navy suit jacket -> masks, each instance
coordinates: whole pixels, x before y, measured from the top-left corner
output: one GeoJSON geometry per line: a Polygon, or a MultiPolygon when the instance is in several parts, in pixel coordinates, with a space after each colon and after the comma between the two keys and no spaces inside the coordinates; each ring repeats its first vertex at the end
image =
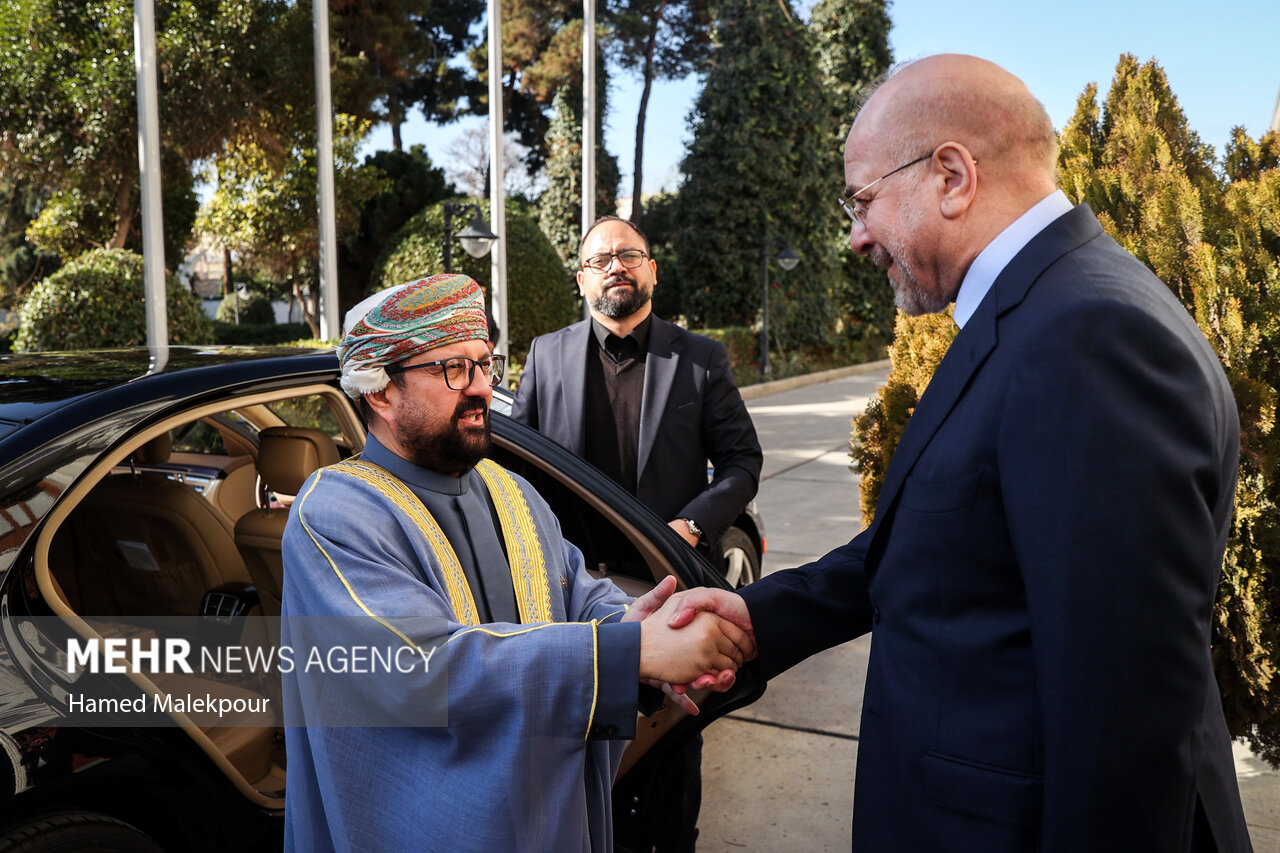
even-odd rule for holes
{"type": "MultiPolygon", "coordinates": [[[[654,316],[648,336],[637,459],[637,498],[666,520],[687,516],[699,524],[714,556],[716,542],[756,494],[763,458],[756,431],[731,374],[727,350],[722,344],[654,316]],[[714,465],[714,478],[708,483],[707,461],[714,465]]],[[[585,320],[534,340],[530,347],[512,413],[514,419],[526,423],[580,456],[585,456],[585,392],[591,321],[585,320]]]]}
{"type": "Polygon", "coordinates": [[[1010,262],[948,351],[911,418],[886,474],[876,518],[862,534],[814,564],[773,574],[741,590],[755,624],[762,672],[769,677],[815,652],[873,630],[860,733],[853,829],[855,851],[1173,851],[1250,849],[1210,652],[1212,612],[1233,505],[1239,442],[1237,410],[1223,370],[1201,332],[1164,284],[1105,234],[1083,204],[1045,228],[1010,262]]]}

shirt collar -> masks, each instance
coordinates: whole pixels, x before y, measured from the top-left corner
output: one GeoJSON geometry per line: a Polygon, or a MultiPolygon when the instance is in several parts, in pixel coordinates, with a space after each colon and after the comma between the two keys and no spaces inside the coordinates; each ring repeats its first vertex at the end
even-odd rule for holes
{"type": "Polygon", "coordinates": [[[973,315],[998,276],[1008,264],[1034,237],[1055,220],[1074,207],[1061,190],[1056,190],[1027,211],[1007,227],[983,249],[970,266],[962,282],[955,301],[954,320],[961,329],[973,315]]]}
{"type": "Polygon", "coordinates": [[[405,459],[385,447],[370,433],[366,438],[366,443],[361,455],[362,459],[381,467],[408,485],[446,495],[456,496],[465,494],[469,491],[470,471],[460,477],[452,477],[420,466],[405,459]]]}
{"type": "MultiPolygon", "coordinates": [[[[633,339],[636,344],[638,353],[643,353],[646,349],[652,318],[652,312],[634,328],[630,331],[626,337],[633,339]]],[[[601,348],[605,348],[606,341],[613,333],[601,324],[596,318],[592,316],[591,321],[593,333],[597,342],[601,348]]]]}

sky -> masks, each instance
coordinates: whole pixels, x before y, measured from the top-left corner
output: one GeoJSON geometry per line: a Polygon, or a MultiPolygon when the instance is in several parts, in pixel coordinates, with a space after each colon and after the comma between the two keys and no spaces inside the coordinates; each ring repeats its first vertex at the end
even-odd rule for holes
{"type": "MultiPolygon", "coordinates": [[[[1077,98],[1089,82],[1098,83],[1100,101],[1104,98],[1121,53],[1133,53],[1142,63],[1153,58],[1163,67],[1192,129],[1221,156],[1232,127],[1242,124],[1255,139],[1269,128],[1280,88],[1280,0],[1163,0],[1159,3],[1134,0],[1085,0],[1051,4],[1033,0],[895,0],[888,10],[893,24],[889,37],[895,62],[941,52],[969,53],[994,61],[1022,79],[1045,106],[1056,128],[1061,129],[1074,111],[1077,98]]],[[[644,149],[644,193],[675,189],[679,182],[679,164],[690,138],[686,123],[701,86],[696,75],[679,81],[657,81],[650,99],[644,149]]],[[[606,148],[617,157],[622,175],[618,196],[631,195],[636,112],[641,94],[638,79],[614,72],[608,116],[604,119],[606,148]]],[[[434,164],[448,168],[452,141],[466,123],[436,128],[417,118],[403,127],[404,144],[423,143],[434,164]]],[[[390,130],[385,126],[375,128],[365,150],[390,148],[390,130]]],[[[805,17],[811,2],[799,0],[805,17]]]]}

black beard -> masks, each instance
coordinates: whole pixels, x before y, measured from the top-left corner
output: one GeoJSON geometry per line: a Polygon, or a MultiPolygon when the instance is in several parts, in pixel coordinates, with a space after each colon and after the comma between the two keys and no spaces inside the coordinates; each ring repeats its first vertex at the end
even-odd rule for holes
{"type": "Polygon", "coordinates": [[[593,311],[613,319],[619,319],[631,316],[651,301],[651,294],[642,290],[635,278],[627,275],[619,275],[611,278],[602,284],[602,290],[595,299],[590,301],[590,306],[593,311]],[[612,285],[624,281],[632,286],[628,291],[615,290],[612,285]]]}
{"type": "Polygon", "coordinates": [[[406,437],[402,442],[415,464],[448,476],[460,476],[470,470],[489,453],[491,446],[490,416],[485,403],[464,397],[456,407],[451,425],[439,433],[432,435],[416,434],[406,437]],[[483,433],[479,436],[464,433],[457,425],[458,418],[478,409],[483,410],[483,433]]]}

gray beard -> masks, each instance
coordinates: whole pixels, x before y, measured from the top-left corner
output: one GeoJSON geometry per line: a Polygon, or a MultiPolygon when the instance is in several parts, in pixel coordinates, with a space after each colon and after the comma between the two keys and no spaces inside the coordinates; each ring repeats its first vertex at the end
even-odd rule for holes
{"type": "Polygon", "coordinates": [[[940,297],[936,297],[924,291],[910,271],[898,265],[905,274],[902,287],[893,286],[896,306],[905,313],[911,316],[944,312],[950,301],[940,297]]]}

